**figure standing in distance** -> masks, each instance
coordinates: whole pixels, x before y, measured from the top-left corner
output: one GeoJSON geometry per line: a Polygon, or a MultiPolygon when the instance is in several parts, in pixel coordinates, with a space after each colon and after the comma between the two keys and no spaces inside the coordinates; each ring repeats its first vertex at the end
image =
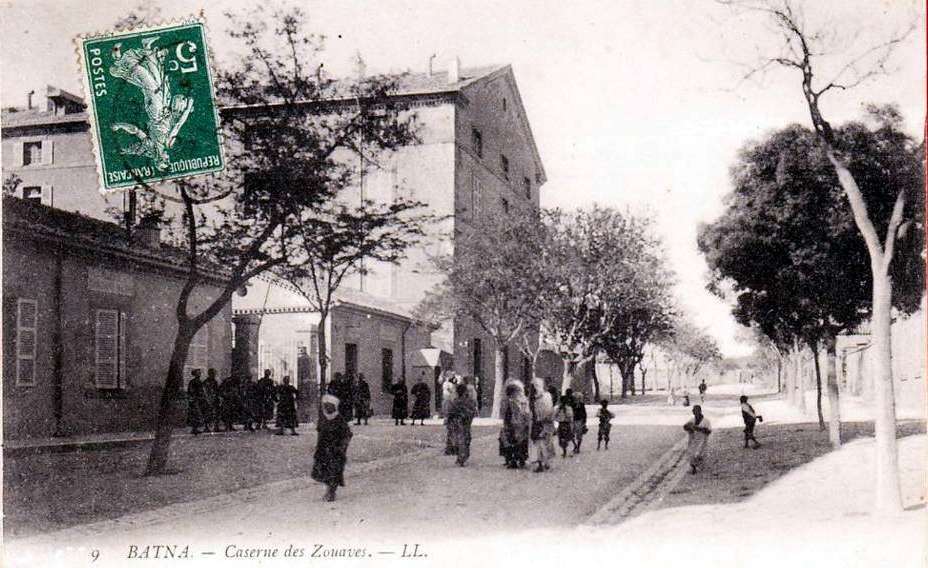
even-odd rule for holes
{"type": "Polygon", "coordinates": [[[220,405],[222,418],[226,431],[235,431],[235,423],[240,417],[242,413],[241,408],[241,395],[239,381],[235,376],[231,375],[220,384],[220,405]]]}
{"type": "Polygon", "coordinates": [[[317,424],[318,437],[314,457],[314,462],[311,474],[312,479],[325,484],[327,489],[324,500],[329,501],[335,501],[337,487],[345,485],[344,478],[344,470],[347,459],[347,450],[352,434],[348,421],[338,411],[340,401],[334,396],[327,394],[322,397],[322,412],[317,424]]]}
{"type": "Polygon", "coordinates": [[[698,387],[698,389],[700,397],[700,402],[703,403],[705,402],[705,395],[707,390],[707,386],[705,380],[703,378],[698,387]]]}
{"type": "Polygon", "coordinates": [[[477,412],[477,406],[475,400],[467,394],[467,385],[458,385],[456,398],[449,407],[448,419],[450,426],[451,437],[456,456],[456,463],[463,468],[469,458],[472,422],[477,412]]]}
{"type": "Polygon", "coordinates": [[[353,418],[353,414],[354,400],[356,387],[354,374],[350,372],[343,376],[336,395],[340,399],[339,408],[339,413],[350,423],[353,418]]]}
{"type": "Polygon", "coordinates": [[[587,414],[584,401],[583,393],[575,393],[573,399],[573,432],[574,436],[573,443],[573,453],[578,454],[581,450],[582,440],[584,435],[587,431],[587,414]]]}
{"type": "Polygon", "coordinates": [[[283,435],[285,429],[289,428],[294,436],[298,435],[296,428],[298,424],[296,404],[298,392],[296,388],[291,385],[291,380],[289,376],[283,376],[283,384],[277,387],[277,418],[279,429],[276,435],[283,435]]]}
{"type": "Polygon", "coordinates": [[[425,382],[425,377],[423,372],[420,376],[416,384],[412,387],[411,392],[414,398],[413,404],[413,408],[411,416],[412,421],[411,424],[414,425],[416,420],[420,420],[423,426],[425,418],[430,418],[431,414],[430,410],[431,394],[430,390],[425,382]]]}
{"type": "Polygon", "coordinates": [[[365,378],[363,373],[358,374],[358,381],[354,393],[354,412],[356,421],[355,425],[360,425],[363,419],[364,425],[368,425],[368,421],[372,413],[371,408],[371,394],[370,387],[365,378]]]}
{"type": "Polygon", "coordinates": [[[244,381],[241,385],[241,389],[242,409],[244,429],[252,432],[256,431],[255,428],[261,408],[258,388],[251,375],[245,375],[244,381]]]}
{"type": "Polygon", "coordinates": [[[257,413],[258,429],[268,429],[268,422],[273,419],[274,411],[274,403],[276,395],[276,390],[274,382],[271,376],[273,372],[269,369],[265,369],[263,376],[256,384],[257,398],[257,413]]]}
{"type": "Polygon", "coordinates": [[[392,417],[395,421],[395,425],[405,425],[405,420],[408,416],[408,393],[405,381],[402,377],[398,382],[393,385],[391,389],[393,396],[392,413],[392,417]]]}
{"type": "Polygon", "coordinates": [[[748,396],[741,395],[740,399],[742,415],[745,426],[744,431],[744,448],[749,448],[749,441],[753,441],[755,449],[761,446],[755,437],[754,432],[756,422],[763,422],[762,416],[756,414],[752,406],[748,402],[748,396]]]}
{"type": "Polygon", "coordinates": [[[688,434],[687,456],[688,456],[692,474],[696,474],[698,466],[702,463],[708,440],[708,438],[711,433],[711,422],[702,414],[702,409],[700,405],[694,405],[692,409],[694,417],[687,422],[683,428],[688,434]]]}
{"type": "Polygon", "coordinates": [[[553,439],[554,429],[554,411],[552,399],[550,393],[545,390],[543,379],[537,377],[531,382],[529,398],[532,417],[530,436],[532,456],[537,465],[535,472],[539,473],[550,469],[549,459],[554,455],[553,439]]]}
{"type": "Polygon", "coordinates": [[[192,377],[187,384],[188,405],[187,420],[188,424],[191,428],[191,434],[196,435],[200,434],[200,428],[204,426],[204,418],[205,398],[203,388],[203,384],[200,378],[201,374],[201,369],[194,369],[191,371],[192,377]]]}
{"type": "Polygon", "coordinates": [[[454,455],[455,451],[451,436],[451,424],[448,418],[448,415],[451,405],[457,397],[457,380],[454,376],[449,374],[445,377],[443,385],[442,412],[446,429],[446,442],[445,455],[454,455]]]}
{"type": "Polygon", "coordinates": [[[569,394],[565,394],[561,396],[559,403],[555,412],[554,419],[558,424],[557,429],[558,443],[562,451],[562,458],[566,458],[568,445],[574,440],[574,421],[573,410],[571,405],[572,400],[569,394]]]}
{"type": "Polygon", "coordinates": [[[611,419],[614,418],[614,414],[608,410],[608,401],[604,399],[600,401],[601,407],[597,413],[597,417],[599,422],[598,431],[597,450],[599,450],[602,443],[605,442],[605,449],[608,450],[611,427],[611,419]]]}
{"type": "Polygon", "coordinates": [[[220,404],[219,385],[216,378],[216,370],[210,367],[207,372],[207,377],[203,382],[203,386],[205,405],[205,414],[206,432],[212,431],[219,432],[220,418],[220,404]]]}

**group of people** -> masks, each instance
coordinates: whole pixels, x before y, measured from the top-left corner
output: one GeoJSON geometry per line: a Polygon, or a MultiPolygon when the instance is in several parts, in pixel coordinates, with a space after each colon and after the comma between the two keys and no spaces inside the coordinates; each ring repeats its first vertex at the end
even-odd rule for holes
{"type": "MultiPolygon", "coordinates": [[[[688,436],[686,452],[690,467],[690,473],[696,474],[703,461],[712,427],[708,418],[703,414],[701,405],[695,405],[692,410],[693,416],[683,427],[688,436]]],[[[749,402],[747,396],[743,395],[740,398],[740,408],[745,426],[743,431],[744,437],[744,449],[749,448],[749,443],[753,441],[753,448],[757,450],[761,445],[755,437],[755,430],[757,422],[763,422],[763,417],[757,413],[749,402]]]]}
{"type": "Polygon", "coordinates": [[[339,414],[348,422],[354,419],[356,425],[367,424],[372,415],[371,398],[371,391],[363,373],[359,373],[356,378],[351,373],[345,374],[336,372],[332,381],[327,384],[326,393],[337,399],[339,407],[339,414]]]}
{"type": "Polygon", "coordinates": [[[410,425],[415,425],[416,420],[420,420],[420,425],[424,425],[424,420],[431,417],[431,391],[425,381],[425,376],[421,374],[417,382],[412,388],[408,390],[404,379],[392,385],[391,392],[393,399],[391,415],[396,425],[406,425],[406,419],[411,419],[410,425]],[[409,407],[409,394],[413,395],[413,407],[410,414],[409,407]]]}
{"type": "Polygon", "coordinates": [[[271,370],[265,370],[263,377],[255,383],[249,374],[240,379],[233,375],[226,378],[221,383],[217,382],[215,369],[209,368],[206,379],[201,379],[201,369],[193,369],[187,387],[188,414],[186,419],[192,434],[197,435],[203,432],[236,431],[235,425],[240,423],[247,432],[267,429],[276,416],[277,434],[283,435],[286,428],[293,435],[298,435],[297,398],[297,389],[291,385],[290,376],[284,376],[282,384],[278,385],[271,379],[271,370]]]}

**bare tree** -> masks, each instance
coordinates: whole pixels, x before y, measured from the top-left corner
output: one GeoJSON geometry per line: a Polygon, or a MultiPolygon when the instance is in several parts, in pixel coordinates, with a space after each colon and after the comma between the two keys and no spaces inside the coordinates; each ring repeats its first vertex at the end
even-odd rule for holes
{"type": "Polygon", "coordinates": [[[718,0],[723,4],[742,10],[758,12],[771,22],[782,40],[779,53],[770,54],[745,74],[745,78],[760,74],[775,66],[795,71],[816,134],[848,200],[857,227],[867,246],[873,279],[871,333],[874,352],[874,381],[876,393],[876,508],[883,512],[902,511],[902,503],[899,476],[893,377],[891,362],[891,314],[893,295],[891,268],[897,240],[908,230],[912,213],[910,188],[899,189],[887,219],[875,218],[871,213],[872,203],[868,203],[850,166],[851,153],[837,140],[831,125],[822,113],[821,102],[823,96],[833,91],[851,89],[888,72],[888,63],[894,52],[915,30],[915,24],[874,45],[866,46],[848,59],[833,76],[824,79],[818,74],[820,58],[828,52],[828,41],[834,30],[808,28],[802,13],[794,2],[787,0],[748,1],[718,0]]]}

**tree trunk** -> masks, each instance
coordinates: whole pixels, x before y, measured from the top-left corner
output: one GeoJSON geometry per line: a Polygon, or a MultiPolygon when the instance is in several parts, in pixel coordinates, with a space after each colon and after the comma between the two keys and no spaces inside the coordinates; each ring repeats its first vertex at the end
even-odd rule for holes
{"type": "Polygon", "coordinates": [[[155,435],[145,473],[146,476],[165,474],[167,466],[172,433],[174,425],[173,418],[174,402],[177,398],[183,385],[183,372],[192,339],[196,330],[188,323],[179,325],[175,340],[172,354],[169,364],[167,378],[162,392],[155,430],[155,435]]]}
{"type": "Polygon", "coordinates": [[[782,361],[780,357],[777,357],[777,392],[778,394],[782,392],[782,361]]]}
{"type": "Polygon", "coordinates": [[[594,399],[594,402],[600,400],[600,387],[597,373],[596,368],[596,363],[595,358],[588,363],[591,372],[590,377],[592,382],[594,391],[593,395],[594,399]]]}
{"type": "Polygon", "coordinates": [[[824,431],[826,429],[822,407],[822,388],[821,371],[819,357],[818,343],[816,342],[811,345],[816,383],[816,405],[820,431],[824,431]]]}
{"type": "MultiPolygon", "coordinates": [[[[571,388],[572,381],[571,368],[571,361],[565,358],[564,361],[562,376],[562,381],[561,386],[559,390],[562,394],[567,388],[571,388]]],[[[555,405],[557,401],[554,401],[555,405]]]]}
{"type": "Polygon", "coordinates": [[[502,400],[505,387],[505,368],[504,370],[506,345],[498,343],[495,351],[494,372],[494,386],[491,413],[491,418],[499,418],[502,400]]]}
{"type": "Polygon", "coordinates": [[[803,359],[802,353],[797,346],[796,351],[796,404],[800,413],[805,414],[807,411],[805,397],[805,371],[802,359],[803,359]]]}
{"type": "Polygon", "coordinates": [[[629,368],[628,363],[619,363],[619,368],[622,379],[621,398],[627,398],[630,382],[634,380],[634,367],[629,368]]]}
{"type": "Polygon", "coordinates": [[[641,387],[641,394],[644,395],[646,391],[646,372],[648,372],[644,369],[641,369],[642,380],[641,387]]]}
{"type": "Polygon", "coordinates": [[[873,357],[873,365],[871,370],[874,376],[875,398],[876,405],[875,411],[876,465],[877,479],[876,506],[879,512],[890,513],[902,511],[901,491],[899,478],[894,391],[891,352],[891,315],[892,293],[890,277],[876,268],[873,271],[873,300],[871,330],[873,357]]]}
{"type": "Polygon", "coordinates": [[[829,438],[833,448],[837,448],[841,446],[841,425],[839,401],[839,394],[836,363],[836,339],[833,335],[826,339],[826,381],[829,405],[830,410],[829,415],[829,438]]]}
{"type": "Polygon", "coordinates": [[[321,311],[319,323],[317,329],[318,357],[320,370],[319,383],[319,391],[317,399],[317,421],[322,412],[322,398],[326,393],[326,384],[328,363],[327,352],[327,340],[325,328],[327,322],[328,314],[321,311]]]}

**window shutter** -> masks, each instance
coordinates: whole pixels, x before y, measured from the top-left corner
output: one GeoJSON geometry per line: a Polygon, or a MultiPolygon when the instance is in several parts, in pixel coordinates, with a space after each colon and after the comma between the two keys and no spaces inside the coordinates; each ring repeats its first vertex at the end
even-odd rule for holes
{"type": "Polygon", "coordinates": [[[41,155],[42,155],[41,163],[44,165],[51,165],[53,162],[53,140],[43,140],[42,143],[41,155]]]}
{"type": "Polygon", "coordinates": [[[16,386],[31,386],[35,384],[35,375],[37,332],[37,301],[29,299],[17,299],[16,363],[16,386]]]}
{"type": "Polygon", "coordinates": [[[106,389],[118,388],[118,334],[119,312],[115,310],[96,310],[95,325],[95,381],[97,388],[106,389]]]}
{"type": "Polygon", "coordinates": [[[127,343],[126,339],[127,327],[127,315],[124,311],[119,313],[118,346],[118,386],[124,388],[128,388],[127,357],[127,343]]]}

